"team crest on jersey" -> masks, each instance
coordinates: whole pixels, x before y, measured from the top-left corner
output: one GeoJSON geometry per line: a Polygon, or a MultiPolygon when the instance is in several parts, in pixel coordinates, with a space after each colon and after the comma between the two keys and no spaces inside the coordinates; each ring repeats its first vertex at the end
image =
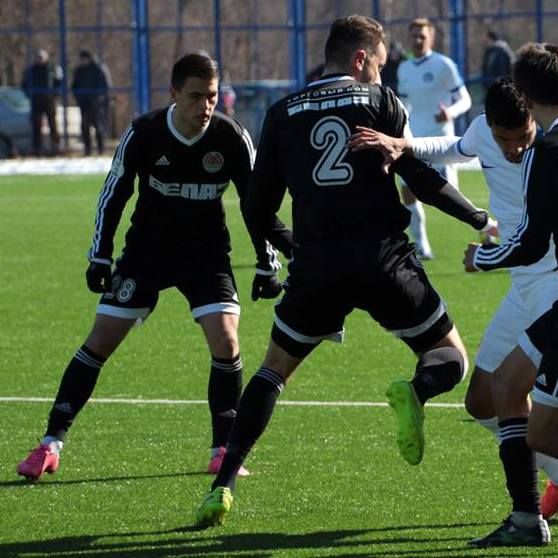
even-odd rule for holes
{"type": "Polygon", "coordinates": [[[211,151],[204,156],[202,160],[202,164],[205,170],[210,173],[215,173],[221,170],[224,164],[224,158],[222,154],[215,151],[211,151]]]}
{"type": "Polygon", "coordinates": [[[423,74],[423,81],[427,83],[431,82],[434,80],[434,76],[432,72],[427,72],[423,74]]]}

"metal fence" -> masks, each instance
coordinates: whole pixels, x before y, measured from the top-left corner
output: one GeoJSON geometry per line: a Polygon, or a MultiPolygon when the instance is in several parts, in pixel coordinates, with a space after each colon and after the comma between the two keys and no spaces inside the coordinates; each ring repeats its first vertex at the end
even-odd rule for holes
{"type": "Polygon", "coordinates": [[[484,45],[482,39],[488,26],[497,30],[516,48],[526,41],[558,42],[558,0],[275,0],[110,0],[0,0],[0,85],[18,85],[25,67],[30,63],[37,48],[46,48],[63,69],[65,77],[60,90],[62,107],[73,105],[69,85],[79,50],[87,47],[110,69],[113,83],[113,130],[117,135],[132,116],[168,103],[168,82],[173,61],[186,51],[205,49],[220,62],[226,80],[230,81],[237,92],[239,116],[256,136],[264,112],[269,103],[288,91],[303,86],[309,71],[322,61],[324,40],[331,21],[336,17],[356,13],[370,15],[382,21],[391,38],[405,43],[408,23],[413,17],[426,16],[435,22],[438,31],[436,48],[454,58],[468,85],[475,89],[484,45]]]}

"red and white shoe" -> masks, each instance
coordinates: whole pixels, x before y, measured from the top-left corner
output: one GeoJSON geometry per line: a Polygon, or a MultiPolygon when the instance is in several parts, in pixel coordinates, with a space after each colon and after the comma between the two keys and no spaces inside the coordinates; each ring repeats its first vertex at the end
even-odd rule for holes
{"type": "Polygon", "coordinates": [[[541,512],[545,519],[549,519],[557,513],[558,509],[558,485],[549,480],[547,480],[545,491],[540,500],[541,512]]]}
{"type": "Polygon", "coordinates": [[[33,450],[26,459],[19,463],[16,470],[18,474],[34,482],[38,480],[44,472],[51,474],[55,472],[59,466],[59,454],[53,444],[41,444],[33,450]]]}
{"type": "MultiPolygon", "coordinates": [[[[219,447],[217,453],[211,458],[207,468],[207,472],[211,474],[217,474],[221,467],[226,451],[226,447],[219,447]]],[[[237,474],[240,477],[244,477],[250,475],[250,472],[243,466],[241,466],[237,474]]]]}

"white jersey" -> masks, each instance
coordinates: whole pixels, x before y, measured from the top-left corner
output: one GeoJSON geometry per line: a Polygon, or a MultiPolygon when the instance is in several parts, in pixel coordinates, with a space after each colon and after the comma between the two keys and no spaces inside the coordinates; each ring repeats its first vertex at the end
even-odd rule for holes
{"type": "MultiPolygon", "coordinates": [[[[484,113],[475,118],[466,131],[462,138],[413,138],[412,145],[416,156],[435,164],[448,164],[468,161],[478,156],[487,183],[489,194],[489,209],[498,222],[500,236],[503,242],[513,235],[523,216],[524,198],[521,171],[521,164],[509,162],[505,157],[493,137],[484,113]]],[[[519,266],[511,269],[512,278],[520,277],[526,274],[536,274],[554,271],[557,266],[554,244],[551,240],[550,248],[546,255],[539,261],[528,266],[519,266]]]]}
{"type": "Polygon", "coordinates": [[[416,137],[427,136],[454,135],[453,119],[467,111],[471,105],[471,100],[455,64],[449,57],[433,51],[418,59],[412,59],[402,62],[398,68],[398,94],[409,111],[411,130],[416,137]],[[435,116],[440,110],[440,103],[449,108],[452,119],[446,122],[436,122],[435,116]]]}

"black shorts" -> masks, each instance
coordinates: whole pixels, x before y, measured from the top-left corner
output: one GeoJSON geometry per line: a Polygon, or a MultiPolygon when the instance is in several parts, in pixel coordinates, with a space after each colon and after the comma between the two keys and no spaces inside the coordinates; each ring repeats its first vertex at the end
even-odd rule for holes
{"type": "MultiPolygon", "coordinates": [[[[537,319],[525,332],[528,339],[532,344],[535,350],[542,356],[538,370],[536,381],[532,397],[537,403],[553,407],[558,407],[558,301],[553,304],[552,308],[537,319]]],[[[525,336],[520,339],[520,345],[534,361],[533,352],[526,347],[525,336]]]]}
{"type": "Polygon", "coordinates": [[[240,314],[240,309],[237,290],[228,254],[220,254],[208,257],[189,258],[187,262],[178,264],[170,259],[160,259],[152,261],[125,252],[117,261],[113,272],[111,292],[103,294],[100,300],[97,313],[110,315],[118,317],[144,320],[154,309],[157,303],[160,291],[175,286],[188,301],[193,317],[197,319],[204,315],[217,312],[240,314]]]}
{"type": "Polygon", "coordinates": [[[343,261],[337,270],[320,274],[304,271],[304,266],[289,266],[290,273],[282,300],[276,307],[276,312],[273,338],[283,349],[295,356],[303,356],[324,339],[342,341],[345,317],[355,309],[364,310],[384,328],[403,340],[416,352],[422,352],[445,337],[453,326],[440,297],[429,281],[421,263],[416,257],[406,235],[384,241],[380,249],[372,251],[369,258],[352,258],[352,262],[343,261]]]}

